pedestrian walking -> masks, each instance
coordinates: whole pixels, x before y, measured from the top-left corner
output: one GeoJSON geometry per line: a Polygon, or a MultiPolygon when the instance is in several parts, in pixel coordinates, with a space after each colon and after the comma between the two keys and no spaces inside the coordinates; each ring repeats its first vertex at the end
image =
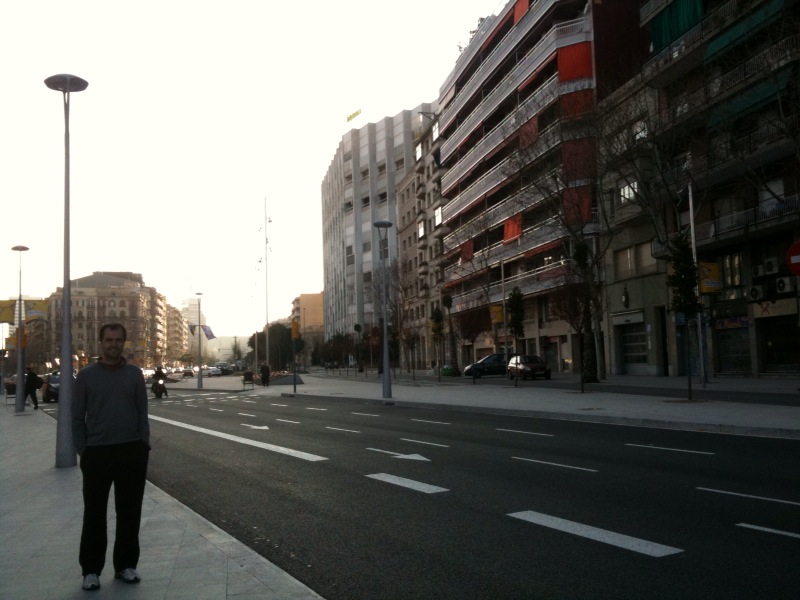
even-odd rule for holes
{"type": "Polygon", "coordinates": [[[25,379],[25,398],[23,401],[30,397],[35,410],[38,410],[37,390],[42,386],[43,380],[35,373],[31,367],[26,367],[27,373],[25,379]]]}
{"type": "Polygon", "coordinates": [[[260,374],[262,383],[262,386],[269,386],[270,372],[270,368],[268,364],[262,363],[260,370],[260,374]]]}
{"type": "Polygon", "coordinates": [[[127,335],[124,326],[118,323],[102,325],[100,331],[101,359],[79,371],[75,381],[72,427],[75,447],[80,457],[80,466],[83,476],[84,514],[79,556],[85,590],[97,590],[100,586],[99,578],[104,568],[107,546],[107,507],[110,489],[114,485],[116,517],[116,533],[113,552],[113,565],[116,577],[127,583],[138,583],[140,579],[137,569],[140,552],[139,532],[148,460],[150,452],[147,391],[142,369],[127,363],[122,354],[127,335]]]}

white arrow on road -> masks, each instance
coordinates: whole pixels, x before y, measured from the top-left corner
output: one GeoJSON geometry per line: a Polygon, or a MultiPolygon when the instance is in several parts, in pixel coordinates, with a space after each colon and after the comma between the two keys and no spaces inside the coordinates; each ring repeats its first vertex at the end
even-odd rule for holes
{"type": "Polygon", "coordinates": [[[258,429],[262,430],[269,429],[269,427],[267,426],[256,426],[249,424],[240,424],[247,427],[248,427],[252,429],[258,429]]]}
{"type": "Polygon", "coordinates": [[[392,455],[396,458],[413,460],[422,461],[428,461],[430,460],[418,454],[403,454],[379,449],[371,448],[367,448],[367,450],[384,453],[392,455]]]}

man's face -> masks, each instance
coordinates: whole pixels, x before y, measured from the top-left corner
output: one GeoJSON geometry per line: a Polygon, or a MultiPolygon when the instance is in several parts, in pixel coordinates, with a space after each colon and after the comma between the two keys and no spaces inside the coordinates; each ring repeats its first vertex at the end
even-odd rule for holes
{"type": "Polygon", "coordinates": [[[101,341],[102,357],[104,362],[118,362],[122,353],[124,346],[124,342],[123,331],[119,329],[106,329],[104,332],[104,336],[101,341]]]}

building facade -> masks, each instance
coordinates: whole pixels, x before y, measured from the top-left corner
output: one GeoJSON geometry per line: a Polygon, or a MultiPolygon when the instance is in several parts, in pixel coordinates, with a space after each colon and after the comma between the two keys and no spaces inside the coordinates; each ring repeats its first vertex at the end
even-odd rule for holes
{"type": "Polygon", "coordinates": [[[348,132],[341,140],[321,186],[324,264],[324,318],[325,338],[329,339],[335,334],[351,335],[356,324],[366,330],[379,323],[381,308],[379,300],[376,307],[372,284],[376,271],[381,268],[380,237],[374,222],[387,219],[394,225],[385,241],[384,250],[389,266],[397,261],[396,211],[396,185],[414,166],[414,144],[416,132],[420,127],[418,112],[431,112],[430,104],[422,104],[416,108],[348,132]]]}
{"type": "Polygon", "coordinates": [[[790,270],[786,253],[800,235],[800,170],[799,87],[800,5],[794,0],[674,2],[649,1],[640,7],[640,24],[652,41],[651,51],[639,74],[614,94],[603,111],[609,123],[607,141],[626,137],[624,148],[608,157],[614,168],[607,170],[607,205],[616,227],[614,252],[608,260],[609,358],[617,373],[736,375],[800,373],[797,277],[790,270]],[[671,241],[682,231],[690,233],[701,273],[698,289],[704,306],[698,324],[670,308],[670,293],[666,286],[671,241]]]}
{"type": "Polygon", "coordinates": [[[440,89],[441,162],[448,168],[442,179],[444,243],[443,277],[461,333],[462,365],[494,352],[513,351],[541,354],[555,372],[578,369],[579,351],[574,328],[554,307],[553,296],[562,292],[571,279],[576,236],[600,235],[595,186],[595,132],[582,121],[601,96],[629,77],[637,56],[643,55],[647,45],[638,23],[638,2],[623,0],[605,3],[564,0],[514,1],[484,20],[440,89]],[[525,299],[524,334],[513,340],[505,325],[504,301],[515,286],[521,289],[525,299]]]}
{"type": "Polygon", "coordinates": [[[320,351],[325,340],[324,333],[324,292],[313,294],[301,294],[292,301],[291,321],[298,321],[300,335],[305,343],[302,355],[304,367],[312,364],[312,354],[320,351]]]}

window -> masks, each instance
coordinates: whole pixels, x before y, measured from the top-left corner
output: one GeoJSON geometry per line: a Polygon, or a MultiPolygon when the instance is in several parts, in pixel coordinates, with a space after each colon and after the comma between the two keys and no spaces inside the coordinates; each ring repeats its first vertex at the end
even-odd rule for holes
{"type": "Polygon", "coordinates": [[[422,144],[417,144],[415,148],[415,158],[418,162],[422,157],[422,144]]]}
{"type": "Polygon", "coordinates": [[[365,272],[363,275],[363,282],[366,283],[370,283],[372,280],[372,273],[370,272],[365,272]]]}
{"type": "Polygon", "coordinates": [[[622,183],[618,189],[618,202],[622,205],[635,200],[638,190],[638,181],[634,181],[629,183],[622,183]]]}
{"type": "Polygon", "coordinates": [[[371,241],[367,241],[363,243],[362,247],[362,251],[366,253],[371,251],[371,241]]]}
{"type": "Polygon", "coordinates": [[[418,238],[424,238],[425,234],[425,223],[426,222],[422,221],[418,224],[418,238]]]}
{"type": "Polygon", "coordinates": [[[633,137],[635,141],[641,140],[646,138],[648,134],[648,129],[646,120],[640,120],[633,124],[632,129],[633,137]]]}
{"type": "Polygon", "coordinates": [[[441,225],[443,220],[442,217],[442,207],[437,207],[434,212],[434,226],[437,227],[441,225]]]}
{"type": "Polygon", "coordinates": [[[362,198],[362,207],[369,207],[370,203],[370,199],[367,195],[367,197],[362,198]]]}
{"type": "Polygon", "coordinates": [[[353,246],[348,246],[347,245],[345,255],[346,253],[346,264],[349,265],[353,265],[355,261],[355,257],[353,251],[353,246]]]}
{"type": "Polygon", "coordinates": [[[630,277],[634,274],[634,258],[632,248],[626,248],[621,250],[614,252],[614,261],[615,277],[617,280],[630,277]]]}

